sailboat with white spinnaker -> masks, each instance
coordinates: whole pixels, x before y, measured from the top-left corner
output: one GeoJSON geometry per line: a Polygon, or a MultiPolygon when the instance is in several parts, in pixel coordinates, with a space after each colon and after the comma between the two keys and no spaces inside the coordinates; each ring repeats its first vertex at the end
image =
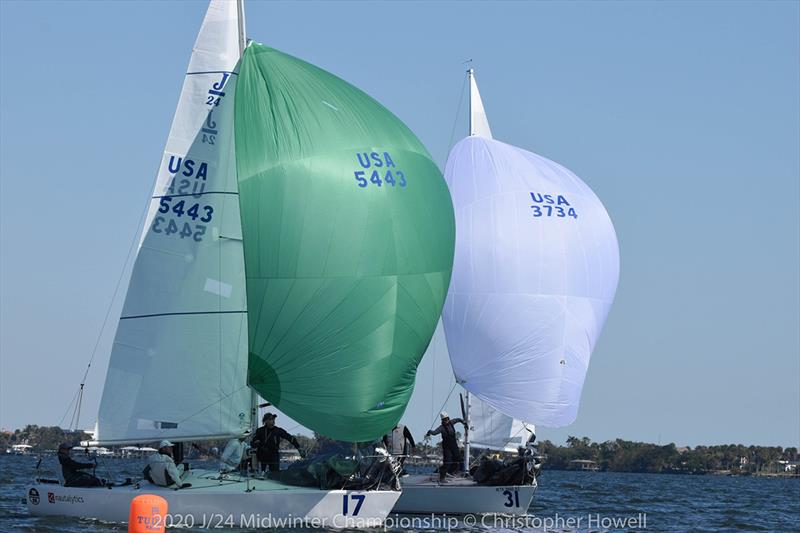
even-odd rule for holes
{"type": "Polygon", "coordinates": [[[403,492],[393,511],[401,512],[487,513],[525,514],[536,489],[536,465],[532,450],[523,448],[536,426],[563,427],[575,421],[589,360],[614,298],[619,274],[619,253],[616,235],[607,211],[593,191],[570,170],[541,156],[494,139],[472,69],[467,70],[470,94],[469,135],[451,148],[445,172],[456,215],[456,247],[453,275],[441,322],[428,351],[448,351],[455,381],[466,390],[465,470],[472,475],[439,481],[438,476],[410,476],[402,479],[403,492]],[[515,468],[484,460],[470,465],[470,444],[478,448],[521,451],[515,468]]]}

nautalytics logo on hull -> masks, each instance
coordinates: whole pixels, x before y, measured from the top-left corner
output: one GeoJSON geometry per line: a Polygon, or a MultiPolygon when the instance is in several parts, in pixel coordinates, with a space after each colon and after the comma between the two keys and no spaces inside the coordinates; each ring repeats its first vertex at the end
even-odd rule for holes
{"type": "Polygon", "coordinates": [[[48,503],[59,503],[80,504],[84,503],[83,498],[79,496],[65,495],[56,495],[52,492],[48,492],[48,503]]]}

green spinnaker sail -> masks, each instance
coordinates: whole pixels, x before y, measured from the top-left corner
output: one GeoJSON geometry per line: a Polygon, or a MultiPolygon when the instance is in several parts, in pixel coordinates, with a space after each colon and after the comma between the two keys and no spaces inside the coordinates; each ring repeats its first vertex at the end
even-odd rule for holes
{"type": "Polygon", "coordinates": [[[235,109],[235,139],[246,272],[250,353],[248,375],[250,385],[283,412],[315,431],[339,440],[364,441],[381,437],[399,420],[413,391],[416,369],[437,325],[451,276],[454,247],[454,215],[447,185],[430,155],[405,124],[368,95],[326,71],[274,49],[253,43],[245,52],[240,66],[235,109]]]}

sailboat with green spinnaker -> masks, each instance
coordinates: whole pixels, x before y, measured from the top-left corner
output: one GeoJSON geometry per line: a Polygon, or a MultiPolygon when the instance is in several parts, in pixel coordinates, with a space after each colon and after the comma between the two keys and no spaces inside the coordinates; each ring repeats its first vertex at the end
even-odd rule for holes
{"type": "MultiPolygon", "coordinates": [[[[266,46],[246,42],[242,0],[212,0],[195,44],[179,102],[138,241],[128,289],[116,330],[94,438],[101,445],[120,445],[158,441],[186,442],[237,437],[254,425],[258,394],[311,430],[335,439],[363,443],[380,437],[399,420],[413,390],[416,369],[434,331],[447,291],[453,262],[454,218],[447,186],[425,147],[399,119],[363,92],[324,70],[266,46]]],[[[196,524],[215,514],[226,518],[225,526],[274,527],[264,517],[308,520],[331,527],[381,524],[400,492],[348,481],[336,489],[292,486],[275,480],[194,469],[181,480],[191,486],[176,491],[142,481],[126,486],[78,488],[38,479],[27,488],[26,505],[32,514],[80,516],[112,521],[127,521],[131,499],[147,492],[167,499],[170,514],[196,524]]]]}

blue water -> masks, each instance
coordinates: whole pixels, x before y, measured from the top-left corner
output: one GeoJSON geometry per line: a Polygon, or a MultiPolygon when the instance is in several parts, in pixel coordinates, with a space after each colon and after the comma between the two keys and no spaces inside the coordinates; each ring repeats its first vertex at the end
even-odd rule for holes
{"type": "MultiPolygon", "coordinates": [[[[800,531],[800,479],[708,476],[691,476],[545,471],[539,479],[540,487],[529,510],[527,525],[522,523],[481,526],[460,522],[452,531],[546,531],[571,532],[621,531],[686,532],[771,531],[778,532],[800,531]],[[625,520],[626,527],[618,527],[625,520]]],[[[125,524],[109,524],[75,518],[31,517],[21,502],[25,483],[31,479],[37,458],[22,456],[0,456],[0,533],[28,531],[62,533],[127,531],[125,524]]],[[[107,460],[106,464],[116,472],[135,476],[142,468],[142,461],[107,460]]],[[[55,464],[52,456],[43,463],[51,468],[55,464]]],[[[388,531],[405,531],[398,523],[388,531]]],[[[241,533],[246,530],[226,528],[222,531],[241,533]]],[[[105,475],[101,466],[97,475],[105,475]]]]}

